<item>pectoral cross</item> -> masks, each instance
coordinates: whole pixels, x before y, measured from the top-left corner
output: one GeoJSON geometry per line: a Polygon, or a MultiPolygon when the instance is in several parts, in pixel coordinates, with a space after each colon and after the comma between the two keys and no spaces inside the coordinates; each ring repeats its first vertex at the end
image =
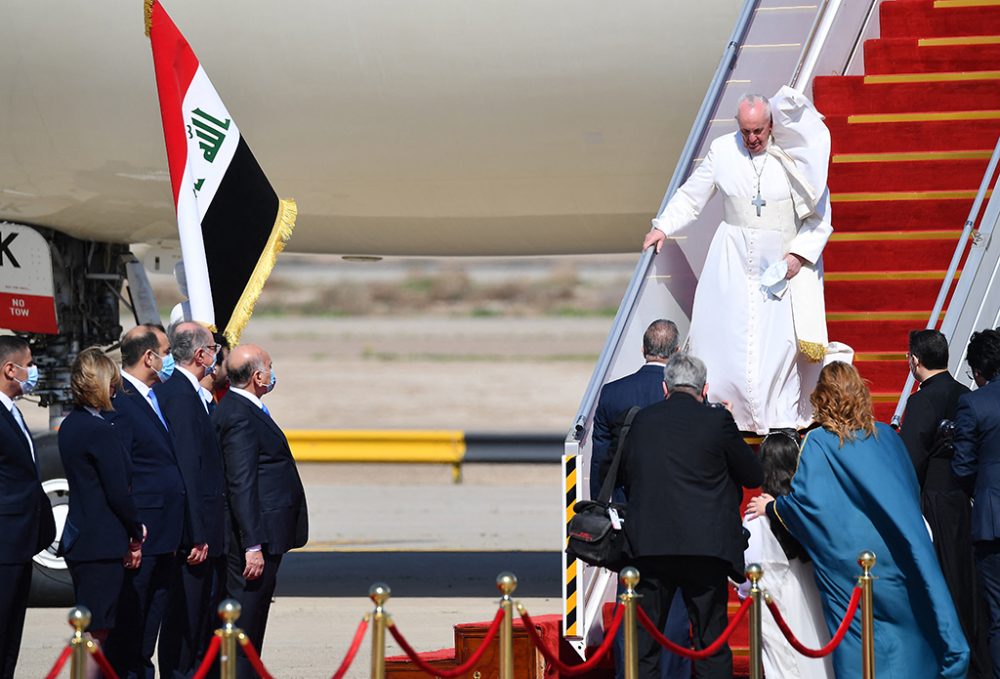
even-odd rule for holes
{"type": "Polygon", "coordinates": [[[751,201],[751,204],[756,207],[756,216],[759,217],[761,216],[761,208],[767,205],[767,201],[761,198],[759,187],[756,198],[751,201]]]}

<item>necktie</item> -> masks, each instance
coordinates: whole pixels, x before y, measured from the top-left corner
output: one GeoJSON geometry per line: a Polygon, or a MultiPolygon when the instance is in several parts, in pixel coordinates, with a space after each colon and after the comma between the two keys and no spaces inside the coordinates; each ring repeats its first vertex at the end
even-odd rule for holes
{"type": "Polygon", "coordinates": [[[12,404],[11,412],[14,418],[17,422],[27,440],[33,461],[35,458],[33,443],[30,433],[26,426],[25,422],[21,413],[16,405],[12,404]]]}
{"type": "Polygon", "coordinates": [[[166,430],[170,430],[166,422],[158,403],[155,393],[151,388],[147,391],[148,396],[148,400],[158,418],[161,422],[166,430]]]}
{"type": "Polygon", "coordinates": [[[270,414],[269,410],[266,405],[262,404],[261,409],[262,407],[263,412],[269,416],[270,416],[270,414]]]}

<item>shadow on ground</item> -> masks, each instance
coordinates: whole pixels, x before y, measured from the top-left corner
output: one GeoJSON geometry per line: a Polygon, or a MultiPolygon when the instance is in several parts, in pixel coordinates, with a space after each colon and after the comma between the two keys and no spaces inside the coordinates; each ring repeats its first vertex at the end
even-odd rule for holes
{"type": "Polygon", "coordinates": [[[468,597],[491,596],[496,595],[495,578],[501,571],[512,571],[518,578],[517,597],[560,597],[562,588],[562,565],[560,552],[471,552],[304,552],[287,554],[282,561],[275,596],[321,597],[365,596],[371,584],[383,581],[390,586],[393,596],[420,597],[468,597]]]}

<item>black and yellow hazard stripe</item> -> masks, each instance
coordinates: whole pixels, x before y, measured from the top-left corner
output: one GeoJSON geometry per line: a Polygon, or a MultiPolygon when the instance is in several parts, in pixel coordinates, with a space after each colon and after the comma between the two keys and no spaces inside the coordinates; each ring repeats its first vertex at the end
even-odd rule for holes
{"type": "MultiPolygon", "coordinates": [[[[578,560],[567,557],[566,568],[564,575],[564,636],[570,637],[578,636],[578,585],[580,578],[581,565],[578,560]]],[[[565,520],[567,525],[574,515],[574,506],[577,499],[577,466],[578,456],[564,456],[565,488],[565,520]]],[[[568,527],[566,535],[568,540],[568,527]]]]}

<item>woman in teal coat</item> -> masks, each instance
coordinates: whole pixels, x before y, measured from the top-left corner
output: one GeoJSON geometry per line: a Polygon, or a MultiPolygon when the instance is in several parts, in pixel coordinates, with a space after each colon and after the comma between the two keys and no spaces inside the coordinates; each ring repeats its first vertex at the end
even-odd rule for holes
{"type": "MultiPolygon", "coordinates": [[[[773,524],[780,521],[811,556],[828,626],[832,634],[843,619],[860,570],[857,561],[860,552],[871,549],[876,555],[874,594],[875,665],[878,679],[965,679],[970,653],[920,511],[918,482],[903,442],[889,426],[874,421],[869,390],[852,365],[836,362],[824,367],[812,399],[815,421],[823,427],[810,432],[804,441],[790,494],[776,499],[764,494],[752,501],[747,513],[769,516],[773,524]]],[[[861,630],[859,613],[833,657],[837,677],[861,677],[861,630]]]]}

